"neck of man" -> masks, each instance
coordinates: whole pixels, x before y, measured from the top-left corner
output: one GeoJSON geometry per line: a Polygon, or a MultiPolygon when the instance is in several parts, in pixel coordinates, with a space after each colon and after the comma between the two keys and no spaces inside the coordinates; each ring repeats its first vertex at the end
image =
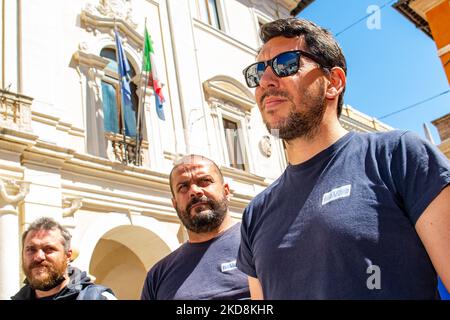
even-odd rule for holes
{"type": "Polygon", "coordinates": [[[55,287],[47,291],[35,290],[36,299],[37,298],[42,298],[51,296],[56,294],[61,291],[64,287],[66,287],[69,282],[70,279],[69,279],[68,275],[65,275],[65,280],[55,287]]]}
{"type": "Polygon", "coordinates": [[[223,221],[219,227],[209,232],[201,233],[196,233],[189,230],[187,230],[189,241],[191,243],[199,243],[208,241],[216,237],[234,225],[238,221],[233,220],[229,214],[230,213],[227,213],[223,221]]]}
{"type": "Polygon", "coordinates": [[[335,114],[325,113],[321,123],[312,137],[301,137],[287,141],[286,142],[286,149],[288,161],[291,165],[296,165],[305,162],[333,144],[347,133],[348,131],[343,128],[335,114]]]}

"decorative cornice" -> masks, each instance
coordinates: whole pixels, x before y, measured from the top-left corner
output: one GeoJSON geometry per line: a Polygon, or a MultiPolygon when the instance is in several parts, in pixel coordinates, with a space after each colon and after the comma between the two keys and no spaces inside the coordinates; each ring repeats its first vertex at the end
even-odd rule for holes
{"type": "Polygon", "coordinates": [[[253,199],[254,195],[248,195],[239,193],[234,191],[233,193],[232,191],[232,196],[230,199],[229,205],[231,209],[232,208],[245,209],[245,208],[250,202],[253,199]]]}
{"type": "MultiPolygon", "coordinates": [[[[96,194],[95,190],[87,190],[89,196],[83,197],[83,209],[92,211],[107,212],[114,212],[129,213],[130,211],[141,215],[155,218],[161,220],[172,222],[179,222],[179,219],[170,202],[165,203],[164,205],[143,199],[139,199],[139,204],[130,204],[130,201],[125,201],[119,202],[115,194],[111,194],[111,199],[104,199],[96,194]],[[96,199],[92,197],[96,195],[96,199]],[[112,198],[116,201],[111,201],[112,198]]],[[[137,199],[128,198],[124,200],[132,200],[132,202],[136,201],[137,199]]]]}
{"type": "Polygon", "coordinates": [[[267,187],[268,185],[265,180],[265,178],[257,175],[246,172],[245,171],[229,167],[224,166],[220,166],[220,169],[224,176],[232,178],[234,180],[245,183],[250,184],[256,184],[260,186],[267,187]]]}
{"type": "Polygon", "coordinates": [[[92,54],[87,53],[81,50],[77,50],[73,55],[72,61],[78,64],[78,65],[97,69],[102,70],[108,65],[109,61],[108,59],[92,54]]]}
{"type": "Polygon", "coordinates": [[[256,106],[256,103],[253,96],[250,91],[241,84],[236,80],[232,78],[225,76],[217,76],[203,82],[203,86],[207,99],[216,98],[226,101],[230,101],[240,106],[247,112],[251,112],[251,109],[256,106]]]}
{"type": "Polygon", "coordinates": [[[138,51],[142,49],[143,45],[144,38],[135,30],[137,26],[129,24],[130,23],[119,18],[103,17],[92,13],[85,10],[83,10],[80,15],[81,26],[87,29],[87,31],[98,32],[109,34],[113,36],[113,32],[115,27],[118,29],[122,37],[122,41],[128,41],[128,43],[138,51]]]}
{"type": "Polygon", "coordinates": [[[51,115],[45,114],[39,112],[33,111],[32,114],[32,120],[38,122],[55,127],[55,129],[66,132],[71,135],[81,137],[85,137],[85,130],[80,128],[75,127],[71,124],[66,122],[61,121],[60,118],[51,115]]]}
{"type": "Polygon", "coordinates": [[[69,159],[73,157],[74,150],[66,148],[61,147],[47,142],[38,140],[36,144],[30,148],[24,150],[22,157],[22,163],[32,163],[36,164],[40,166],[45,166],[55,168],[61,168],[65,162],[69,159]]]}
{"type": "Polygon", "coordinates": [[[341,117],[339,119],[344,126],[346,125],[351,127],[354,130],[366,132],[382,131],[386,131],[393,130],[393,128],[382,122],[359,111],[353,108],[348,105],[345,105],[342,110],[341,117]]]}
{"type": "Polygon", "coordinates": [[[132,166],[126,166],[121,163],[107,159],[84,154],[75,153],[73,157],[68,160],[64,165],[62,169],[68,172],[77,174],[86,175],[97,179],[101,179],[117,183],[128,184],[134,186],[142,186],[148,188],[150,187],[165,192],[170,192],[168,178],[168,174],[156,172],[145,168],[132,166]]]}
{"type": "MultiPolygon", "coordinates": [[[[127,194],[117,194],[110,190],[106,190],[70,183],[71,178],[67,178],[62,187],[65,193],[70,192],[66,199],[82,198],[83,208],[105,211],[117,211],[124,212],[129,209],[150,216],[160,215],[166,217],[170,214],[175,221],[177,217],[168,198],[170,194],[168,174],[154,171],[141,167],[127,166],[107,159],[85,154],[78,153],[74,150],[61,147],[41,140],[33,141],[25,140],[27,144],[23,143],[22,164],[31,163],[41,166],[55,167],[61,170],[61,174],[67,177],[74,176],[79,176],[81,181],[86,178],[108,183],[136,188],[143,188],[154,191],[161,196],[154,196],[127,194]],[[95,193],[95,199],[92,198],[95,193]]],[[[237,182],[264,187],[268,185],[265,178],[244,171],[226,167],[221,167],[223,174],[237,182]]],[[[243,209],[254,195],[246,192],[244,194],[234,193],[230,205],[239,209],[243,209]]],[[[79,206],[72,202],[71,208],[65,209],[64,214],[66,217],[79,206]]],[[[0,143],[2,139],[0,134],[0,143]]]]}
{"type": "Polygon", "coordinates": [[[26,149],[35,145],[38,138],[38,136],[30,133],[18,131],[13,129],[5,128],[0,128],[0,150],[6,150],[21,153],[26,149]]]}
{"type": "Polygon", "coordinates": [[[445,155],[449,160],[450,158],[450,138],[440,142],[442,143],[438,145],[438,147],[445,155]]]}

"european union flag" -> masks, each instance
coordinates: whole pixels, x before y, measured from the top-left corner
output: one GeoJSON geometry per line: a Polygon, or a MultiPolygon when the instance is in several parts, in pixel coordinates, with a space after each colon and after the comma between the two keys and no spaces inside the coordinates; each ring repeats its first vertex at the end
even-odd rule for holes
{"type": "Polygon", "coordinates": [[[121,89],[122,105],[123,119],[125,123],[125,135],[134,137],[136,134],[136,116],[132,106],[131,91],[129,81],[130,81],[129,77],[130,67],[125,53],[123,49],[122,42],[118,33],[115,29],[115,36],[117,51],[117,58],[118,68],[120,80],[121,89]]]}

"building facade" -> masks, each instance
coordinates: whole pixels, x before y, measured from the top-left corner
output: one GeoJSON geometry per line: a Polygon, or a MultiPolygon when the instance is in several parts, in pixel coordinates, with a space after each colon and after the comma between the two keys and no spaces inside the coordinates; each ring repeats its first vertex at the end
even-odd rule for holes
{"type": "MultiPolygon", "coordinates": [[[[392,5],[397,10],[418,28],[431,38],[435,42],[437,49],[437,53],[441,61],[449,83],[450,85],[450,1],[446,0],[400,0],[392,5]]],[[[432,122],[438,130],[441,142],[438,146],[445,155],[450,158],[450,143],[448,131],[448,127],[450,112],[432,122]]]]}
{"type": "Polygon", "coordinates": [[[450,82],[450,17],[450,2],[447,0],[399,0],[392,5],[397,10],[409,20],[418,28],[434,40],[437,48],[437,53],[441,61],[448,80],[450,82]]]}
{"type": "MultiPolygon", "coordinates": [[[[70,0],[64,1],[2,0],[2,30],[0,109],[0,299],[7,299],[20,288],[23,278],[21,270],[21,234],[32,221],[44,215],[53,217],[71,230],[77,257],[72,264],[87,271],[101,284],[111,287],[120,299],[138,299],[146,273],[154,263],[175,249],[186,240],[186,233],[172,207],[168,176],[174,160],[183,154],[198,153],[215,160],[221,168],[233,194],[230,206],[232,214],[237,220],[251,199],[281,174],[287,163],[282,142],[269,135],[264,127],[251,90],[245,86],[241,70],[255,59],[260,43],[257,34],[260,25],[279,17],[287,17],[299,1],[214,0],[70,0]],[[142,79],[142,61],[145,25],[152,38],[156,65],[163,88],[165,121],[158,118],[154,92],[142,79]],[[130,67],[131,113],[135,120],[142,119],[140,127],[124,120],[116,58],[115,29],[120,36],[130,67]],[[141,132],[142,143],[125,130],[141,132]]],[[[387,126],[346,105],[341,120],[346,129],[362,131],[390,130],[387,126]]]]}
{"type": "Polygon", "coordinates": [[[450,159],[450,113],[447,114],[439,118],[432,121],[432,124],[437,128],[441,141],[440,145],[439,146],[440,150],[450,159]]]}

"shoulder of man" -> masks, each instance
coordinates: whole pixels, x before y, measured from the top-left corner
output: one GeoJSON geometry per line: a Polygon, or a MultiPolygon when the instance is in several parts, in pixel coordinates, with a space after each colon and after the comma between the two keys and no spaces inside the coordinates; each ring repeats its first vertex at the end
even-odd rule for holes
{"type": "Polygon", "coordinates": [[[378,145],[386,146],[391,148],[396,146],[401,140],[403,136],[408,135],[406,136],[415,135],[411,131],[405,130],[400,130],[397,129],[388,131],[364,132],[352,132],[353,137],[353,141],[359,142],[364,141],[375,143],[380,144],[378,145]]]}
{"type": "Polygon", "coordinates": [[[117,300],[113,292],[110,288],[101,285],[94,284],[90,285],[89,285],[82,289],[78,295],[77,300],[117,300]]]}
{"type": "Polygon", "coordinates": [[[27,284],[21,288],[16,294],[10,297],[12,301],[13,300],[34,300],[35,298],[34,292],[28,284],[27,284]]]}

